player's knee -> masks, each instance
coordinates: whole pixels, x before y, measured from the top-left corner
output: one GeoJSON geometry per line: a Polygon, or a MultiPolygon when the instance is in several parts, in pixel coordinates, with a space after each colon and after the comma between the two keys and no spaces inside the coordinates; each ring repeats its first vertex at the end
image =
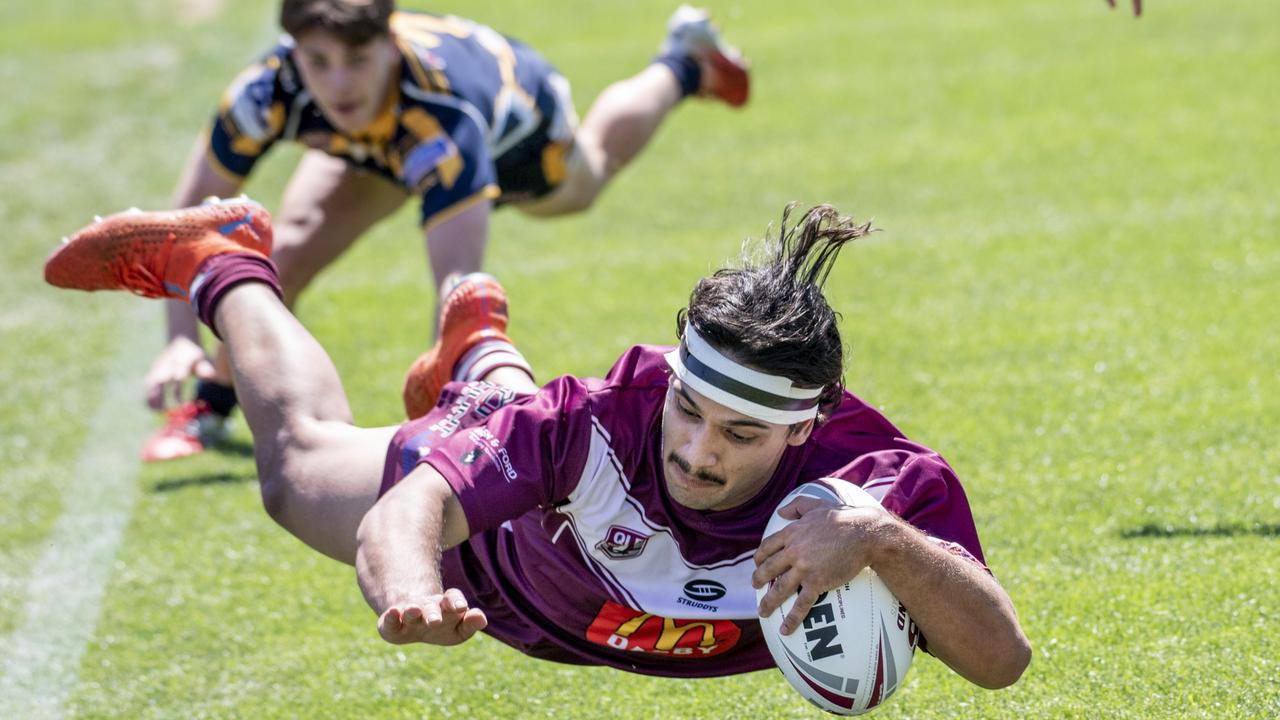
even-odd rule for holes
{"type": "Polygon", "coordinates": [[[553,205],[560,214],[584,212],[592,206],[611,176],[610,159],[597,136],[589,132],[580,131],[575,136],[575,146],[565,168],[566,176],[561,184],[550,196],[553,205]]]}
{"type": "Polygon", "coordinates": [[[270,482],[264,477],[261,483],[261,498],[264,510],[271,519],[283,527],[287,527],[285,520],[286,494],[278,483],[270,482]]]}
{"type": "Polygon", "coordinates": [[[583,212],[589,209],[594,203],[600,192],[602,184],[591,178],[572,177],[549,197],[548,201],[532,208],[534,214],[559,216],[583,212]]]}
{"type": "Polygon", "coordinates": [[[314,233],[324,223],[324,212],[317,206],[311,203],[287,203],[275,218],[274,227],[277,242],[282,240],[287,241],[292,238],[302,238],[314,233]]]}
{"type": "Polygon", "coordinates": [[[271,459],[264,460],[260,455],[258,461],[258,468],[261,499],[266,512],[274,521],[283,526],[287,503],[288,493],[288,486],[282,470],[281,464],[271,459]]]}
{"type": "Polygon", "coordinates": [[[593,205],[598,194],[595,190],[588,192],[584,191],[575,193],[569,197],[564,207],[564,214],[574,214],[586,211],[593,205]]]}
{"type": "Polygon", "coordinates": [[[255,449],[260,488],[260,494],[264,509],[275,522],[287,528],[286,516],[292,487],[287,466],[287,449],[259,442],[255,449]]]}

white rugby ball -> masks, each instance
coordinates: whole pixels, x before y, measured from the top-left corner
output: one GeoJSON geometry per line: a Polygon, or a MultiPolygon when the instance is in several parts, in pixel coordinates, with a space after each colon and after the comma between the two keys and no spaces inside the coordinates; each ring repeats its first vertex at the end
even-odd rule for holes
{"type": "MultiPolygon", "coordinates": [[[[781,634],[781,622],[796,601],[794,594],[769,616],[759,619],[772,657],[791,685],[806,699],[826,711],[842,715],[857,715],[871,710],[888,698],[901,684],[911,664],[919,634],[906,611],[872,569],[866,568],[853,580],[820,596],[808,613],[801,627],[786,636],[781,634]]],[[[779,508],[802,496],[853,506],[879,505],[877,500],[858,486],[840,479],[828,478],[800,485],[780,503],[779,508]]],[[[766,538],[791,523],[774,512],[764,534],[766,538]]],[[[758,602],[769,586],[757,590],[758,602]]]]}

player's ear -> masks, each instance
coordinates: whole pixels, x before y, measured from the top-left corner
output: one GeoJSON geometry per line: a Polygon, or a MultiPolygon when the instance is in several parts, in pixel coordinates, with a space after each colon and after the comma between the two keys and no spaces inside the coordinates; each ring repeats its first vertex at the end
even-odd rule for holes
{"type": "Polygon", "coordinates": [[[788,428],[787,443],[790,445],[797,446],[803,444],[809,437],[814,427],[815,421],[811,419],[802,422],[793,424],[788,428]]]}

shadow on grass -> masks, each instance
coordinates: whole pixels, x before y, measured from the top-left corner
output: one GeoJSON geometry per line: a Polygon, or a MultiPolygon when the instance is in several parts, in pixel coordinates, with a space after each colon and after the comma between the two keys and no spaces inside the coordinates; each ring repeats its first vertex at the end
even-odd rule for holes
{"type": "Polygon", "coordinates": [[[254,454],[253,446],[251,443],[239,440],[225,440],[216,444],[211,450],[217,454],[233,456],[245,458],[252,458],[254,454]]]}
{"type": "Polygon", "coordinates": [[[160,481],[152,488],[152,492],[160,493],[171,492],[193,487],[254,482],[258,479],[254,475],[236,474],[224,472],[181,478],[160,481]]]}
{"type": "Polygon", "coordinates": [[[1248,535],[1268,537],[1280,537],[1280,523],[1221,523],[1211,526],[1179,526],[1150,523],[1140,527],[1121,531],[1120,536],[1125,539],[1163,538],[1214,537],[1234,537],[1248,535]]]}

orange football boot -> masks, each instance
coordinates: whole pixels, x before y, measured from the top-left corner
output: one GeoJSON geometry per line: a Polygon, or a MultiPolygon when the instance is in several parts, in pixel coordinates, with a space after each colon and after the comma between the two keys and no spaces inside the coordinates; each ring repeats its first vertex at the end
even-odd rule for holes
{"type": "Polygon", "coordinates": [[[668,34],[660,50],[661,54],[675,53],[688,55],[698,62],[702,70],[701,86],[698,91],[698,96],[719,98],[731,107],[742,107],[748,101],[750,88],[749,63],[737,48],[730,45],[721,37],[719,29],[711,22],[709,11],[682,4],[668,20],[668,34]]]}
{"type": "Polygon", "coordinates": [[[194,400],[182,404],[168,412],[165,424],[148,437],[140,452],[141,459],[148,463],[182,458],[200,454],[206,449],[223,441],[228,433],[229,419],[213,411],[203,400],[194,400]]]}
{"type": "Polygon", "coordinates": [[[405,379],[403,399],[407,417],[413,419],[423,416],[435,406],[444,385],[448,383],[458,362],[468,351],[483,341],[494,340],[511,342],[505,332],[508,322],[508,305],[505,290],[493,276],[483,273],[471,273],[446,280],[441,301],[440,336],[435,345],[419,357],[410,367],[405,379]]]}
{"type": "Polygon", "coordinates": [[[147,297],[163,297],[189,300],[191,284],[199,267],[209,257],[231,253],[249,253],[270,256],[272,233],[270,214],[259,204],[244,197],[231,200],[213,199],[201,205],[178,210],[146,212],[135,209],[102,218],[75,233],[50,255],[45,265],[45,280],[54,286],[89,291],[122,289],[147,297]]]}

